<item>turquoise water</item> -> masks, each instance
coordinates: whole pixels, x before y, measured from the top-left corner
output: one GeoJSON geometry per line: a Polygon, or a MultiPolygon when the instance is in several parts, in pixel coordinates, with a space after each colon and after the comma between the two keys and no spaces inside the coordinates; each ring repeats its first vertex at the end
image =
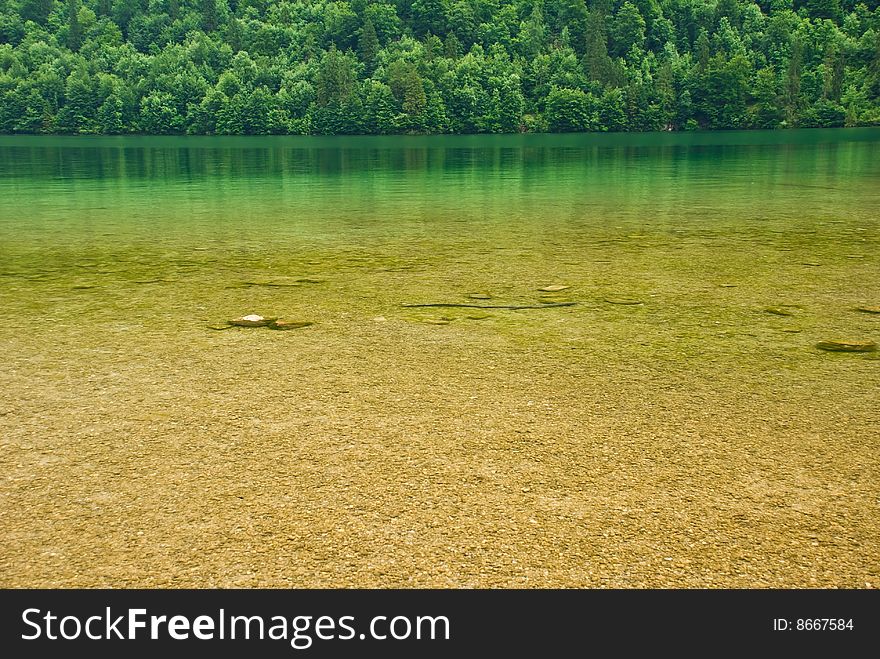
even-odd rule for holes
{"type": "MultiPolygon", "coordinates": [[[[467,292],[495,292],[511,304],[535,299],[535,289],[551,283],[573,286],[558,298],[600,302],[606,297],[694,297],[680,309],[665,303],[653,317],[663,325],[693,326],[693,307],[723,294],[731,305],[818,304],[820,316],[835,296],[840,308],[872,302],[877,260],[877,220],[880,204],[880,130],[850,130],[705,134],[386,138],[0,138],[0,231],[7,302],[14,307],[39,306],[45,292],[100,290],[124,298],[134,282],[160,281],[137,291],[140,316],[168,314],[169,295],[184,301],[197,292],[209,320],[226,317],[249,304],[228,291],[241,283],[331,278],[331,285],[312,288],[305,300],[312,315],[353,308],[382,315],[400,303],[455,302],[467,292]]],[[[864,333],[864,318],[850,319],[849,326],[828,308],[827,331],[864,333]]],[[[82,293],[55,300],[68,313],[81,313],[82,293]]],[[[260,306],[263,291],[248,291],[260,306]]]]}

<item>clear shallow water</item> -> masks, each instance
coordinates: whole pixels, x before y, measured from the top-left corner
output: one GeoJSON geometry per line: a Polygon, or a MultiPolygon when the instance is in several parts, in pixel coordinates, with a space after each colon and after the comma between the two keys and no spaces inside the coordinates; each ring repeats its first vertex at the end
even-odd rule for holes
{"type": "Polygon", "coordinates": [[[880,340],[880,318],[854,309],[880,304],[880,130],[660,135],[386,138],[118,138],[0,137],[0,351],[0,459],[1,585],[220,586],[861,586],[878,582],[876,493],[878,354],[829,354],[813,347],[825,339],[880,340]],[[303,330],[209,329],[248,312],[315,322],[303,330]],[[537,305],[544,301],[577,302],[574,306],[521,310],[402,307],[406,303],[537,305]],[[554,295],[537,290],[552,283],[571,287],[554,295]]]}

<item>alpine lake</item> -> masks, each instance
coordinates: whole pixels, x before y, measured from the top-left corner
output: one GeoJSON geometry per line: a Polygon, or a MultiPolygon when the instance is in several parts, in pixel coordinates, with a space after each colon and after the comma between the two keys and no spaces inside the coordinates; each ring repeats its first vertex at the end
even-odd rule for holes
{"type": "Polygon", "coordinates": [[[0,587],[877,587],[880,583],[880,352],[870,350],[880,332],[880,128],[794,131],[661,134],[396,137],[0,137],[0,587]],[[232,326],[227,321],[253,314],[286,322],[278,328],[232,326]],[[829,340],[850,344],[854,351],[823,350],[829,340]]]}

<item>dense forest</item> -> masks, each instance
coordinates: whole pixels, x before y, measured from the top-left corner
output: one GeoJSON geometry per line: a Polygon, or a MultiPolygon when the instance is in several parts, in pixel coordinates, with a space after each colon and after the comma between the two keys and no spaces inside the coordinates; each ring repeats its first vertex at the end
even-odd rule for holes
{"type": "Polygon", "coordinates": [[[880,10],[875,0],[483,0],[0,0],[0,133],[81,133],[298,134],[628,131],[880,125],[880,10]]]}

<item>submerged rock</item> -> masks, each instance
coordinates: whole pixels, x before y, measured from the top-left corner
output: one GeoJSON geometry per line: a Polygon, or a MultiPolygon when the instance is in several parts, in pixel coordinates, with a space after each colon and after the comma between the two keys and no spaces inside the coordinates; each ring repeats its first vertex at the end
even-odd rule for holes
{"type": "Polygon", "coordinates": [[[266,327],[275,322],[278,318],[265,318],[256,314],[250,314],[245,316],[227,321],[229,325],[243,327],[266,327]]]}
{"type": "Polygon", "coordinates": [[[768,307],[763,310],[767,313],[775,315],[782,316],[790,317],[796,315],[793,311],[779,307],[768,307]]]}
{"type": "Polygon", "coordinates": [[[609,297],[603,299],[606,303],[618,305],[639,305],[643,304],[643,301],[637,299],[631,298],[625,298],[609,297]]]}
{"type": "Polygon", "coordinates": [[[208,326],[212,329],[227,329],[233,327],[245,327],[254,328],[265,327],[274,330],[289,330],[302,328],[315,324],[311,321],[297,321],[283,320],[276,318],[266,318],[256,314],[252,314],[226,321],[225,327],[213,326],[208,326]]]}
{"type": "Polygon", "coordinates": [[[571,287],[567,285],[549,285],[538,289],[539,291],[546,292],[557,292],[565,290],[571,287]]]}
{"type": "Polygon", "coordinates": [[[491,295],[487,293],[473,293],[466,296],[471,299],[482,300],[487,300],[492,299],[491,295]]]}
{"type": "Polygon", "coordinates": [[[241,282],[241,286],[248,287],[257,286],[277,288],[286,287],[297,287],[301,286],[301,280],[293,280],[289,279],[285,280],[281,279],[275,280],[250,280],[241,282]]]}
{"type": "Polygon", "coordinates": [[[538,305],[487,305],[471,304],[449,303],[418,303],[412,304],[406,302],[400,306],[407,308],[466,308],[489,309],[504,309],[513,310],[538,309],[573,306],[577,302],[561,302],[543,301],[538,305]]]}
{"type": "Polygon", "coordinates": [[[457,318],[450,316],[445,315],[441,316],[414,316],[407,319],[411,322],[413,322],[431,325],[447,325],[457,320],[457,318]]]}
{"type": "Polygon", "coordinates": [[[268,324],[269,329],[276,330],[290,330],[297,329],[313,325],[314,323],[310,321],[297,321],[275,320],[268,324]]]}
{"type": "Polygon", "coordinates": [[[877,348],[877,344],[873,341],[840,341],[832,340],[830,341],[822,341],[816,344],[817,348],[824,351],[847,352],[874,352],[877,348]]]}
{"type": "Polygon", "coordinates": [[[856,309],[861,312],[873,314],[880,314],[880,306],[861,306],[856,309]]]}

